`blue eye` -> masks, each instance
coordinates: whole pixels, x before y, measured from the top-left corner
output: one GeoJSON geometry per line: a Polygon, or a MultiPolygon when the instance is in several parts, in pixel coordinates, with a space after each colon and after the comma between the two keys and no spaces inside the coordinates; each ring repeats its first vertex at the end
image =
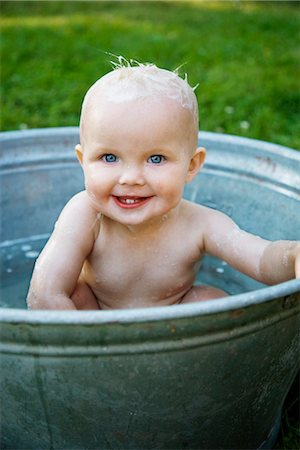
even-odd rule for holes
{"type": "Polygon", "coordinates": [[[101,158],[104,162],[109,163],[113,163],[117,161],[117,157],[113,154],[104,154],[101,158]]]}
{"type": "Polygon", "coordinates": [[[164,156],[160,155],[151,155],[153,156],[149,157],[148,162],[151,162],[153,164],[158,164],[162,163],[165,159],[164,156]]]}

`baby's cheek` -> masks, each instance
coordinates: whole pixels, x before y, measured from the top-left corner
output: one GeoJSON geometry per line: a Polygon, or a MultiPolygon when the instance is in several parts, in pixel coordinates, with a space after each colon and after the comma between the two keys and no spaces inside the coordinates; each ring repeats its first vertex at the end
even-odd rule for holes
{"type": "Polygon", "coordinates": [[[90,198],[94,200],[96,199],[98,193],[97,184],[93,178],[94,177],[89,176],[85,176],[85,188],[90,198]]]}
{"type": "Polygon", "coordinates": [[[167,195],[171,198],[177,198],[182,196],[184,187],[184,183],[181,174],[176,173],[169,177],[169,183],[168,183],[163,187],[167,195]]]}
{"type": "Polygon", "coordinates": [[[89,168],[89,173],[88,175],[91,180],[96,181],[99,177],[99,171],[96,165],[94,165],[89,168]]]}
{"type": "Polygon", "coordinates": [[[162,186],[161,193],[161,197],[162,197],[167,201],[170,206],[170,207],[174,207],[178,204],[182,197],[182,189],[178,186],[173,187],[172,189],[162,186]]]}
{"type": "Polygon", "coordinates": [[[87,190],[93,190],[97,189],[97,185],[99,184],[99,175],[95,169],[96,168],[90,168],[85,174],[85,185],[87,190]]]}
{"type": "Polygon", "coordinates": [[[85,184],[86,190],[91,197],[96,198],[100,201],[104,201],[110,196],[111,192],[113,186],[109,179],[102,173],[95,171],[90,171],[88,175],[85,178],[85,184]]]}

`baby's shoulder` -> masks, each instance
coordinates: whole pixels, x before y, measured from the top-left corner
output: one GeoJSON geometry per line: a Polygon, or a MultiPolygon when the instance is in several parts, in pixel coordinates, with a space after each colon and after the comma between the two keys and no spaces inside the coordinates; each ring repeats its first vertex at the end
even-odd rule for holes
{"type": "Polygon", "coordinates": [[[98,213],[96,209],[94,208],[92,203],[86,191],[85,190],[76,194],[72,197],[70,199],[67,204],[66,203],[65,209],[69,209],[73,211],[80,212],[78,211],[84,212],[92,216],[97,216],[98,213]]]}
{"type": "Polygon", "coordinates": [[[65,226],[72,224],[72,229],[79,229],[83,227],[89,227],[86,229],[91,229],[91,225],[95,223],[99,217],[98,211],[94,208],[90,199],[86,191],[82,191],[73,196],[67,203],[63,209],[61,213],[58,221],[58,225],[65,226]]]}
{"type": "Polygon", "coordinates": [[[218,211],[206,206],[202,205],[201,204],[192,202],[188,200],[183,200],[182,203],[183,213],[189,220],[192,218],[199,219],[199,218],[203,220],[207,218],[208,219],[215,216],[218,212],[218,211]]]}
{"type": "Polygon", "coordinates": [[[184,216],[190,225],[194,224],[199,231],[200,226],[203,233],[207,232],[216,226],[221,227],[232,221],[227,215],[220,211],[203,205],[186,200],[183,200],[183,206],[184,216]]]}

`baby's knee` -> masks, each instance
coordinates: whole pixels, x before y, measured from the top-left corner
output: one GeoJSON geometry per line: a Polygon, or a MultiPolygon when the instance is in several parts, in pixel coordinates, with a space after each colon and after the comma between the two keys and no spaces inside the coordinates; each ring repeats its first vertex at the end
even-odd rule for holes
{"type": "Polygon", "coordinates": [[[227,297],[229,294],[222,290],[211,286],[202,285],[200,286],[193,286],[185,295],[182,300],[181,303],[190,303],[195,302],[215,299],[227,297]]]}
{"type": "Polygon", "coordinates": [[[76,287],[71,296],[71,298],[73,302],[78,310],[95,310],[100,309],[96,298],[91,289],[86,283],[82,281],[78,281],[76,287]]]}

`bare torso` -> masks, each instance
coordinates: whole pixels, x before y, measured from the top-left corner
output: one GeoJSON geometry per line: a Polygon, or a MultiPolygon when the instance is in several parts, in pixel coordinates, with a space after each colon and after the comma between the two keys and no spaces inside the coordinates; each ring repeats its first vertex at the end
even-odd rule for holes
{"type": "Polygon", "coordinates": [[[160,231],[148,231],[140,233],[126,229],[104,217],[100,217],[97,225],[95,242],[91,253],[85,261],[80,278],[92,289],[101,309],[171,305],[179,302],[192,286],[199,266],[202,254],[200,246],[195,243],[195,236],[189,232],[190,222],[190,216],[193,212],[193,206],[184,200],[180,206],[180,211],[175,220],[171,217],[165,219],[161,226],[160,231]]]}
{"type": "Polygon", "coordinates": [[[206,252],[222,259],[238,270],[262,282],[292,278],[294,273],[293,253],[287,263],[286,252],[282,258],[283,249],[287,252],[285,242],[270,246],[270,242],[241,230],[230,218],[219,212],[206,207],[183,200],[168,215],[141,227],[125,225],[100,214],[94,206],[84,190],[72,198],[61,213],[50,239],[36,262],[28,296],[29,307],[35,309],[123,309],[137,307],[164,306],[223,297],[226,293],[213,287],[193,286],[202,257],[206,252]]]}

